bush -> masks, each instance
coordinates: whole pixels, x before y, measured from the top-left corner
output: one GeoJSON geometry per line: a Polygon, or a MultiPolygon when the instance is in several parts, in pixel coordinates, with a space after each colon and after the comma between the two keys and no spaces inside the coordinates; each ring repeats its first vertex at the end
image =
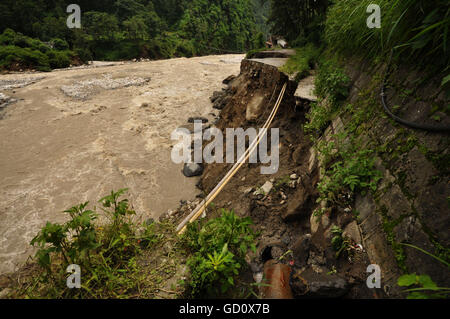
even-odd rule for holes
{"type": "Polygon", "coordinates": [[[71,53],[68,51],[59,51],[51,50],[46,54],[49,58],[49,63],[51,67],[52,68],[56,69],[57,68],[65,68],[70,66],[71,57],[71,53]]]}
{"type": "Polygon", "coordinates": [[[69,51],[67,42],[60,39],[56,39],[52,40],[56,49],[52,49],[46,44],[37,39],[33,39],[25,36],[10,29],[6,29],[0,36],[0,44],[3,44],[0,48],[0,67],[4,69],[10,69],[14,64],[18,64],[20,68],[35,68],[41,71],[48,71],[52,68],[63,68],[69,66],[72,58],[77,55],[73,51],[69,51]]]}
{"type": "Polygon", "coordinates": [[[100,227],[95,224],[98,214],[95,210],[87,210],[88,203],[80,204],[65,211],[70,217],[66,223],[60,224],[48,222],[30,243],[39,248],[35,256],[43,270],[37,282],[28,293],[32,297],[37,296],[54,297],[80,297],[87,296],[98,298],[108,296],[119,297],[138,287],[136,257],[140,253],[142,248],[147,248],[156,243],[159,237],[153,232],[154,224],[138,226],[131,221],[131,216],[136,213],[131,210],[127,199],[119,199],[127,190],[123,189],[117,192],[113,192],[99,201],[107,218],[108,222],[100,227]],[[80,266],[82,272],[83,282],[81,289],[68,289],[66,285],[67,274],[66,270],[69,264],[75,264],[80,266]]]}
{"type": "Polygon", "coordinates": [[[327,60],[320,64],[317,76],[315,83],[315,92],[319,97],[323,98],[327,98],[333,107],[335,107],[339,101],[343,100],[348,97],[350,84],[350,78],[345,74],[344,70],[337,65],[337,63],[332,60],[327,60]]]}
{"type": "Polygon", "coordinates": [[[40,70],[45,71],[49,70],[49,61],[48,56],[37,50],[33,50],[29,48],[22,48],[15,46],[9,45],[11,46],[6,46],[0,47],[0,66],[3,68],[10,68],[13,63],[19,63],[23,67],[36,67],[40,70]]]}
{"type": "Polygon", "coordinates": [[[54,49],[59,50],[65,50],[69,49],[69,47],[68,43],[64,40],[57,38],[53,39],[52,38],[51,42],[53,45],[54,49]]]}
{"type": "Polygon", "coordinates": [[[297,73],[296,80],[298,81],[307,76],[312,68],[313,69],[318,57],[320,52],[318,48],[311,44],[309,44],[301,48],[296,49],[296,54],[290,57],[288,61],[280,68],[281,71],[286,73],[291,74],[297,73]]]}
{"type": "Polygon", "coordinates": [[[233,211],[222,210],[222,216],[211,220],[202,226],[199,222],[189,224],[187,230],[182,239],[185,245],[193,254],[187,261],[191,273],[190,280],[188,284],[190,292],[193,297],[206,296],[210,297],[217,296],[225,293],[234,285],[234,281],[240,270],[246,263],[244,258],[249,248],[256,252],[256,248],[254,243],[256,236],[250,227],[252,221],[248,218],[238,218],[233,211]]]}

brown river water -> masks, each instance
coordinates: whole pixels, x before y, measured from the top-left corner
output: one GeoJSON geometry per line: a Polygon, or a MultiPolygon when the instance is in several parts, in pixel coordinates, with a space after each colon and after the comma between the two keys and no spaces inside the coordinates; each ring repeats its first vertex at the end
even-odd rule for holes
{"type": "Polygon", "coordinates": [[[28,243],[46,222],[64,222],[67,216],[61,212],[80,202],[90,201],[92,208],[101,197],[108,194],[112,189],[129,188],[128,196],[139,220],[156,219],[163,213],[178,206],[180,200],[193,200],[199,191],[195,186],[198,178],[186,178],[182,173],[182,164],[174,164],[170,157],[171,146],[178,142],[170,140],[170,133],[178,127],[185,124],[189,116],[202,116],[212,119],[219,112],[213,109],[209,98],[213,92],[224,87],[222,80],[232,74],[238,75],[243,55],[223,55],[132,63],[95,63],[91,66],[54,71],[49,73],[36,73],[0,75],[0,93],[17,100],[0,111],[0,274],[13,271],[35,251],[28,243]]]}

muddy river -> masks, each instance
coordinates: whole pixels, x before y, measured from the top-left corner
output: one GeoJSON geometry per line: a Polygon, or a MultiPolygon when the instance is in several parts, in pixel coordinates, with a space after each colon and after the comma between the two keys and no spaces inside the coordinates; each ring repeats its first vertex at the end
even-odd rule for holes
{"type": "Polygon", "coordinates": [[[187,123],[187,119],[192,116],[201,116],[211,119],[219,112],[213,109],[209,98],[213,92],[224,87],[222,80],[232,74],[238,75],[243,55],[224,55],[145,62],[105,63],[95,63],[91,66],[50,72],[0,75],[0,99],[11,103],[0,110],[0,274],[13,271],[34,252],[29,243],[46,221],[63,222],[66,218],[62,211],[78,203],[90,201],[92,208],[99,198],[109,193],[112,189],[129,188],[128,196],[137,214],[137,219],[157,218],[163,213],[178,206],[180,200],[192,200],[200,192],[195,186],[198,178],[187,178],[181,173],[182,165],[174,164],[170,157],[171,146],[177,142],[170,139],[170,133],[178,127],[187,123]]]}

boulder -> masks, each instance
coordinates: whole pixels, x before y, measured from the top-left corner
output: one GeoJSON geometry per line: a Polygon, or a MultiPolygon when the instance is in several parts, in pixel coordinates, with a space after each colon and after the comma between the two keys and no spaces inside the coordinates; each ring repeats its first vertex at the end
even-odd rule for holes
{"type": "Polygon", "coordinates": [[[246,113],[246,120],[249,121],[254,121],[259,118],[262,112],[263,106],[264,96],[260,95],[255,95],[251,100],[247,106],[246,113]]]}
{"type": "Polygon", "coordinates": [[[291,286],[295,297],[310,298],[338,298],[343,296],[349,291],[349,284],[345,279],[336,274],[330,275],[323,273],[316,273],[310,268],[309,268],[303,272],[297,272],[291,276],[291,286]]]}
{"type": "Polygon", "coordinates": [[[290,196],[290,200],[286,209],[282,214],[283,221],[292,221],[300,218],[307,213],[306,206],[308,203],[310,198],[310,194],[303,188],[299,187],[293,196],[290,196]]]}
{"type": "Polygon", "coordinates": [[[358,244],[361,244],[362,242],[361,234],[360,233],[359,228],[356,221],[353,221],[346,226],[343,232],[343,236],[346,237],[348,237],[358,244]]]}
{"type": "Polygon", "coordinates": [[[235,75],[231,75],[229,76],[223,80],[223,84],[228,84],[236,78],[236,77],[235,75]]]}
{"type": "Polygon", "coordinates": [[[188,119],[188,123],[193,123],[197,121],[198,122],[207,123],[208,121],[208,119],[204,117],[198,116],[194,117],[189,117],[188,119]]]}
{"type": "Polygon", "coordinates": [[[204,169],[202,164],[194,163],[186,163],[184,166],[183,170],[183,174],[187,177],[191,177],[198,176],[202,174],[204,169]]]}
{"type": "Polygon", "coordinates": [[[296,266],[301,267],[305,266],[309,256],[309,252],[311,243],[311,234],[306,234],[301,237],[293,244],[292,249],[293,254],[295,263],[296,266]]]}

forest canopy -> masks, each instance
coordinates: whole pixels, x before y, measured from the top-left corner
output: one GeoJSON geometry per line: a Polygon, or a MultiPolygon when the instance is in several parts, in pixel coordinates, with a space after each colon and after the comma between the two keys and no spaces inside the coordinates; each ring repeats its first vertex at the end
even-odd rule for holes
{"type": "Polygon", "coordinates": [[[69,60],[76,56],[85,61],[93,59],[102,60],[119,60],[143,57],[153,59],[232,52],[243,52],[263,45],[262,41],[268,33],[266,22],[268,14],[268,5],[261,5],[260,0],[101,0],[92,1],[82,0],[76,1],[81,9],[81,29],[69,29],[66,24],[68,14],[65,8],[74,1],[64,0],[3,0],[0,4],[0,30],[1,36],[0,62],[4,67],[17,60],[31,65],[38,63],[41,69],[52,68],[57,64],[50,64],[48,52],[64,56],[64,63],[60,63],[60,67],[67,66],[69,60]],[[63,50],[55,47],[56,42],[63,50]]]}

